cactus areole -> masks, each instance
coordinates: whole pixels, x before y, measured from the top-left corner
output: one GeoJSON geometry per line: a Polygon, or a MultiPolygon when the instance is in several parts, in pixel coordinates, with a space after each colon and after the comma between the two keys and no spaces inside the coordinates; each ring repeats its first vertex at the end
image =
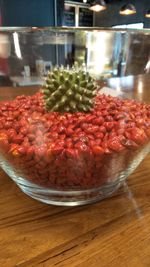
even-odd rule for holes
{"type": "Polygon", "coordinates": [[[54,68],[53,70],[49,72],[44,85],[42,91],[44,95],[45,104],[47,111],[66,112],[76,112],[78,111],[83,112],[87,112],[91,110],[93,106],[96,87],[94,79],[86,72],[82,70],[73,68],[70,70],[58,68],[54,68]]]}

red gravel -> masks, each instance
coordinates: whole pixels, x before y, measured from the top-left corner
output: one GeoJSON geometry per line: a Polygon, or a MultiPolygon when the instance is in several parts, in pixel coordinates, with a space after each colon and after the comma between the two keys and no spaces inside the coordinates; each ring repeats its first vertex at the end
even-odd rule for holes
{"type": "Polygon", "coordinates": [[[38,93],[32,96],[18,96],[15,100],[11,101],[0,102],[0,150],[4,160],[8,161],[11,167],[19,177],[20,175],[28,180],[40,185],[50,188],[66,190],[69,189],[83,189],[97,187],[114,180],[130,165],[133,159],[148,142],[150,138],[150,105],[146,105],[132,100],[115,98],[110,96],[101,95],[96,97],[94,109],[89,113],[83,113],[79,112],[73,113],[69,113],[47,112],[44,106],[42,93],[38,93]]]}

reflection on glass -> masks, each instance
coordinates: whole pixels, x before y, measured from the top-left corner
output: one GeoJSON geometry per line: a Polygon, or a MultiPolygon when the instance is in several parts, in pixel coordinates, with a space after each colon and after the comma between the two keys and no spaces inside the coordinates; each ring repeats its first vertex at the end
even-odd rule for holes
{"type": "Polygon", "coordinates": [[[128,199],[130,200],[134,209],[136,215],[138,219],[142,219],[143,217],[142,211],[141,210],[133,194],[133,193],[129,187],[127,183],[128,182],[124,182],[124,190],[127,194],[128,199]]]}
{"type": "MultiPolygon", "coordinates": [[[[81,30],[77,31],[72,30],[68,33],[65,29],[57,32],[54,30],[50,32],[41,30],[39,31],[33,28],[34,34],[30,34],[28,30],[23,32],[19,31],[15,31],[12,36],[11,45],[12,52],[10,56],[10,60],[9,64],[10,68],[10,76],[14,76],[19,73],[21,74],[26,65],[30,67],[32,76],[37,75],[36,70],[36,61],[42,61],[44,66],[48,62],[50,62],[51,66],[58,65],[64,65],[71,68],[76,60],[80,66],[84,64],[89,72],[99,79],[105,79],[111,77],[119,77],[138,74],[146,72],[148,74],[150,70],[149,49],[149,32],[147,31],[143,34],[139,34],[134,32],[130,34],[125,31],[97,31],[96,29],[91,31],[85,30],[86,31],[81,30]]],[[[0,47],[0,54],[2,49],[8,49],[8,43],[0,47]]],[[[7,37],[9,41],[11,33],[7,31],[7,37]]],[[[3,38],[4,33],[0,33],[1,38],[3,38]]]]}
{"type": "Polygon", "coordinates": [[[15,50],[17,57],[21,59],[22,58],[21,53],[19,42],[18,33],[14,32],[16,33],[13,33],[14,42],[15,50]]]}

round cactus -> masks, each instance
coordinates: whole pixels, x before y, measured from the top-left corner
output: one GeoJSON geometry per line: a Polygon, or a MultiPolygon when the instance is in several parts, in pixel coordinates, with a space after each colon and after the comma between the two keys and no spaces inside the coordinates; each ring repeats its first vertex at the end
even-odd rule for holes
{"type": "Polygon", "coordinates": [[[86,112],[90,111],[93,106],[93,99],[95,95],[96,86],[93,78],[86,72],[81,69],[71,68],[73,69],[69,70],[62,68],[55,68],[49,72],[42,90],[44,95],[45,103],[47,111],[70,112],[74,112],[79,111],[86,112]]]}

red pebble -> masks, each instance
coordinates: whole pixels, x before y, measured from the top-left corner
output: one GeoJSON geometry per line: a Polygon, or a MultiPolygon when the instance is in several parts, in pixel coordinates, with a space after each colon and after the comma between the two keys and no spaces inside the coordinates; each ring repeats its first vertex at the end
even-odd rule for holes
{"type": "Polygon", "coordinates": [[[67,148],[66,150],[65,148],[65,152],[68,158],[69,156],[69,158],[72,157],[70,158],[75,158],[76,156],[76,150],[75,149],[71,149],[67,148]]]}
{"type": "Polygon", "coordinates": [[[143,129],[137,128],[133,128],[131,131],[130,129],[131,139],[132,140],[138,144],[143,144],[148,141],[148,139],[143,129]]]}
{"type": "Polygon", "coordinates": [[[35,149],[35,154],[40,158],[44,157],[46,151],[45,147],[41,146],[35,149]]]}
{"type": "Polygon", "coordinates": [[[108,140],[108,147],[113,150],[118,152],[123,150],[124,148],[122,144],[121,144],[119,139],[116,135],[116,137],[111,138],[113,139],[108,140]]]}
{"type": "Polygon", "coordinates": [[[28,159],[31,159],[32,158],[34,154],[35,148],[34,146],[31,146],[27,148],[27,153],[26,154],[28,159]]]}
{"type": "Polygon", "coordinates": [[[69,136],[73,134],[74,133],[73,126],[74,125],[70,125],[66,130],[66,134],[69,136]]]}
{"type": "Polygon", "coordinates": [[[17,135],[15,136],[14,136],[12,140],[14,142],[12,143],[20,144],[24,141],[23,137],[21,135],[17,135]]]}
{"type": "Polygon", "coordinates": [[[104,119],[101,115],[100,117],[96,118],[93,120],[93,124],[100,125],[102,125],[104,123],[104,119]]]}
{"type": "Polygon", "coordinates": [[[98,146],[93,146],[92,149],[93,154],[96,155],[103,155],[104,153],[104,149],[100,146],[96,145],[98,146]]]}
{"type": "Polygon", "coordinates": [[[112,122],[104,122],[104,126],[106,127],[107,131],[111,131],[113,129],[114,125],[114,123],[112,122]]]}
{"type": "Polygon", "coordinates": [[[106,132],[106,127],[102,126],[100,126],[99,129],[99,131],[105,134],[106,132]]]}

